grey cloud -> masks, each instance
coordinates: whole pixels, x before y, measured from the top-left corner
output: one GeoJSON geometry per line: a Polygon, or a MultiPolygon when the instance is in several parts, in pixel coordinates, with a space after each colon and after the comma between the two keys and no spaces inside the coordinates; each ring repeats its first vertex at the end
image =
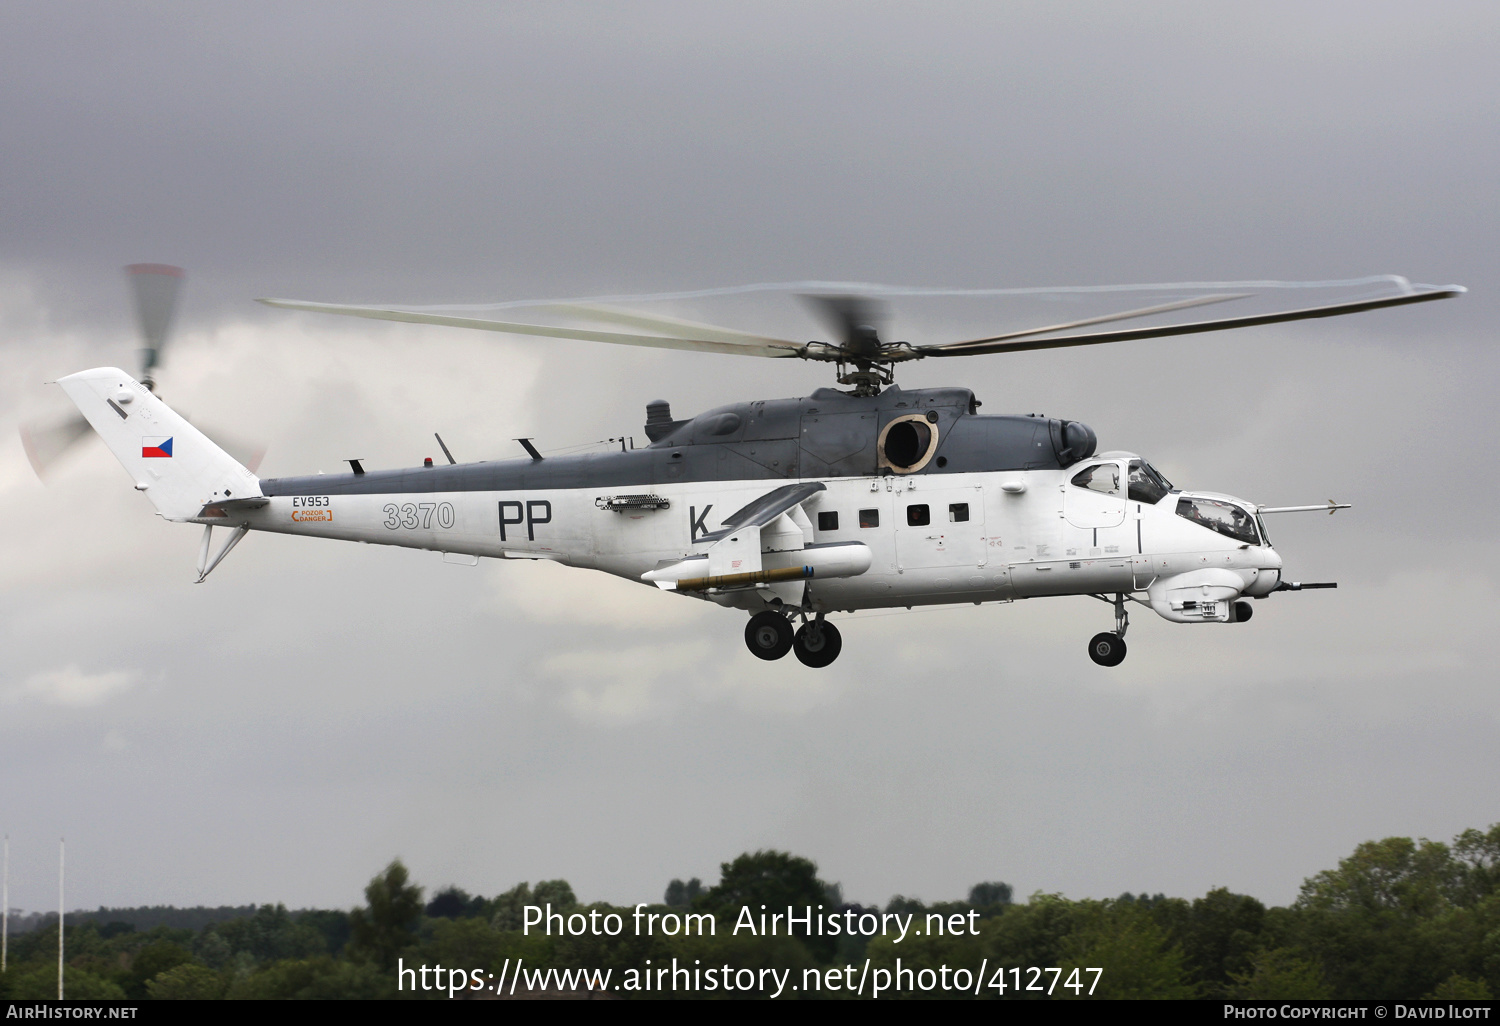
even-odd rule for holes
{"type": "MultiPolygon", "coordinates": [[[[471,459],[507,455],[517,434],[557,447],[639,430],[645,401],[664,395],[683,413],[741,398],[798,394],[827,383],[825,368],[325,320],[255,307],[255,295],[457,304],[817,278],[968,287],[1399,273],[1472,287],[1461,300],[1237,335],[903,367],[903,385],[968,384],[992,410],[1058,413],[1090,422],[1107,446],[1143,451],[1185,482],[1279,502],[1353,500],[1348,513],[1273,521],[1273,538],[1304,577],[1340,580],[1340,592],[1276,597],[1244,629],[1196,631],[1137,618],[1129,663],[1104,675],[1081,652],[1104,608],[1083,598],[848,620],[844,657],[821,676],[746,656],[738,616],[644,592],[564,614],[588,581],[503,565],[456,569],[430,555],[252,537],[200,588],[190,584],[196,534],[160,523],[101,448],[77,454],[44,489],[13,441],[0,447],[2,692],[54,673],[142,675],[98,705],[8,702],[0,712],[14,904],[47,907],[54,839],[66,832],[77,903],[354,903],[367,876],[400,852],[421,881],[492,893],[523,879],[567,876],[584,899],[652,900],[671,876],[714,878],[718,861],[767,845],[809,854],[857,900],[955,897],[980,878],[1079,896],[1231,886],[1277,902],[1364,839],[1395,833],[1442,837],[1493,821],[1495,703],[1484,638],[1497,607],[1485,515],[1499,497],[1484,455],[1494,428],[1496,14],[1491,5],[1451,5],[1440,19],[1401,5],[1073,8],[1038,5],[361,5],[13,5],[0,15],[0,119],[8,149],[0,206],[0,341],[12,371],[0,386],[4,437],[49,401],[40,381],[94,363],[130,360],[132,329],[121,264],[179,262],[191,275],[163,387],[171,402],[272,441],[267,474],[331,469],[347,455],[395,466],[429,456],[435,429],[471,459]],[[610,661],[653,651],[650,676],[637,682],[610,661]]],[[[897,301],[901,329],[947,337],[1030,308],[897,301]]],[[[800,335],[813,325],[792,303],[761,296],[718,307],[737,326],[800,335]]]]}

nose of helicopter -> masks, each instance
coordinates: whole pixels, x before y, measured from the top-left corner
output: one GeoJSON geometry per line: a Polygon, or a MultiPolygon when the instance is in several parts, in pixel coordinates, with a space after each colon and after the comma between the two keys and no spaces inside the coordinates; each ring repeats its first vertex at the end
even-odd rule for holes
{"type": "Polygon", "coordinates": [[[1279,553],[1267,542],[1255,549],[1254,564],[1255,568],[1254,579],[1248,582],[1244,594],[1251,597],[1259,598],[1270,594],[1280,584],[1283,560],[1279,553]]]}

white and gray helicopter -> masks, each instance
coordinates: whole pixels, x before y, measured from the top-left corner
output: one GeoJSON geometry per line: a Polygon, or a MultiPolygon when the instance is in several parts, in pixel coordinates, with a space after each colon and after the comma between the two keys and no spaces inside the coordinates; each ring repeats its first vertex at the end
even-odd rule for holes
{"type": "Polygon", "coordinates": [[[836,329],[834,340],[802,343],[616,308],[573,307],[572,314],[650,334],[497,321],[436,312],[267,299],[272,306],[386,320],[475,328],[513,334],[833,363],[843,389],[822,388],[803,398],[741,402],[678,420],[664,400],[646,404],[646,447],[547,458],[522,438],[528,457],[458,465],[438,438],[448,465],[368,471],[355,459],[348,474],[259,479],[126,372],[107,366],[74,374],[58,382],[163,518],[204,526],[197,567],[200,583],[251,530],[438,550],[449,560],[476,563],[480,557],[547,559],[747,611],[746,644],[755,657],[773,661],[792,651],[805,666],[827,667],[841,652],[841,634],[827,616],[842,611],[1086,594],[1113,605],[1115,627],[1090,639],[1088,653],[1101,666],[1124,660],[1129,603],[1140,603],[1175,623],[1240,623],[1251,619],[1251,598],[1329,585],[1287,582],[1262,520],[1266,513],[1348,508],[1342,504],[1268,507],[1223,494],[1178,489],[1135,452],[1098,452],[1095,431],[1075,420],[982,413],[972,391],[956,387],[902,390],[893,380],[895,364],[915,360],[1101,344],[1339,315],[1457,296],[1463,288],[1413,285],[1392,295],[1167,326],[1079,332],[1107,322],[1164,314],[1239,297],[1215,294],[960,342],[920,345],[882,340],[868,296],[809,296],[836,329]],[[216,547],[214,528],[229,532],[216,547]]]}

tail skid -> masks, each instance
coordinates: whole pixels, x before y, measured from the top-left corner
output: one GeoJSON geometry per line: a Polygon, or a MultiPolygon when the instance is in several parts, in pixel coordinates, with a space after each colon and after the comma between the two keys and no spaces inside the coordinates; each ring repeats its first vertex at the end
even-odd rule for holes
{"type": "Polygon", "coordinates": [[[241,524],[235,528],[227,540],[222,544],[217,552],[210,559],[211,541],[214,525],[206,524],[202,539],[196,568],[198,576],[194,583],[202,583],[207,577],[242,539],[250,529],[248,524],[241,524]]]}

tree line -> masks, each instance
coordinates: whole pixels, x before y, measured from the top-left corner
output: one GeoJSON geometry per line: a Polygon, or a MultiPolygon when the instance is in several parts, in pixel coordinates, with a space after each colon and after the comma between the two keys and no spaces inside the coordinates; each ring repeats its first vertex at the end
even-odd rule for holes
{"type": "MultiPolygon", "coordinates": [[[[1004,882],[977,883],[964,900],[932,903],[898,895],[881,907],[849,904],[810,860],[779,851],[748,852],[722,865],[719,882],[671,880],[656,911],[714,913],[720,926],[715,936],[546,936],[521,932],[525,905],[551,905],[555,912],[615,912],[628,920],[632,907],[580,903],[566,880],[527,882],[487,899],[451,885],[428,896],[397,859],[368,882],[363,906],[350,910],[287,910],[283,905],[212,909],[106,909],[68,917],[66,982],[68,997],[141,999],[338,998],[447,998],[446,992],[397,991],[395,965],[436,965],[497,973],[504,960],[524,958],[529,965],[624,971],[652,963],[728,964],[738,968],[825,969],[847,965],[920,969],[1006,967],[1104,968],[1093,996],[1155,998],[1489,999],[1500,990],[1500,823],[1485,831],[1467,830],[1449,843],[1398,838],[1365,842],[1334,868],[1307,879],[1289,907],[1268,907],[1253,897],[1218,888],[1196,899],[1127,893],[1107,901],[1038,893],[1019,903],[1004,882]],[[734,936],[730,931],[742,906],[875,913],[970,916],[978,934],[843,936],[734,936]]],[[[0,998],[48,998],[57,994],[56,916],[12,937],[9,967],[0,977],[0,998]]],[[[969,998],[1048,999],[1045,991],[1027,991],[1025,976],[1004,991],[983,987],[969,998]]]]}

